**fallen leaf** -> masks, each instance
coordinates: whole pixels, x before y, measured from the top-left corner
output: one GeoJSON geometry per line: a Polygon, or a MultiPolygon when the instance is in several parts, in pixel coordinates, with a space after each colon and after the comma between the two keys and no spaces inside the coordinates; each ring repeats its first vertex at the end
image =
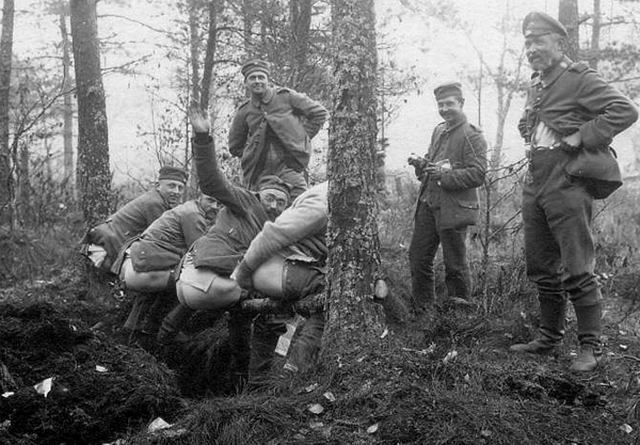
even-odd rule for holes
{"type": "Polygon", "coordinates": [[[51,390],[54,377],[50,377],[50,378],[45,379],[33,386],[37,393],[42,395],[46,398],[48,394],[51,390]]]}
{"type": "Polygon", "coordinates": [[[381,335],[380,336],[381,339],[383,339],[387,336],[389,332],[388,328],[385,328],[381,335]]]}
{"type": "Polygon", "coordinates": [[[4,398],[7,398],[15,394],[15,392],[10,391],[6,391],[8,392],[4,392],[1,396],[4,398]]]}
{"type": "Polygon", "coordinates": [[[630,434],[633,430],[633,428],[629,425],[625,423],[620,428],[622,431],[628,434],[630,434]]]}
{"type": "Polygon", "coordinates": [[[309,427],[314,430],[320,429],[324,427],[324,426],[323,422],[312,421],[309,423],[309,427]]]}
{"type": "Polygon", "coordinates": [[[148,429],[147,427],[148,432],[153,432],[167,428],[168,428],[172,425],[168,423],[165,420],[160,417],[155,418],[148,427],[148,429]]]}
{"type": "Polygon", "coordinates": [[[308,410],[312,413],[317,415],[321,414],[324,410],[323,406],[319,404],[313,404],[308,407],[308,410]]]}
{"type": "Polygon", "coordinates": [[[628,350],[628,345],[620,344],[619,347],[622,351],[624,351],[628,350]]]}
{"type": "Polygon", "coordinates": [[[332,402],[332,403],[336,401],[336,397],[330,392],[325,392],[323,395],[328,401],[332,402]]]}
{"type": "Polygon", "coordinates": [[[367,428],[367,430],[366,430],[368,434],[373,434],[377,432],[379,428],[379,423],[375,423],[367,428]]]}
{"type": "Polygon", "coordinates": [[[308,394],[309,393],[313,391],[319,387],[319,385],[318,383],[314,383],[310,385],[306,387],[305,386],[305,390],[308,394]]]}
{"type": "Polygon", "coordinates": [[[96,365],[95,369],[98,373],[99,372],[103,373],[108,371],[107,368],[100,365],[96,365]]]}
{"type": "Polygon", "coordinates": [[[453,351],[448,352],[444,358],[443,359],[443,363],[446,364],[447,364],[452,361],[456,358],[458,354],[456,350],[451,350],[453,351]]]}

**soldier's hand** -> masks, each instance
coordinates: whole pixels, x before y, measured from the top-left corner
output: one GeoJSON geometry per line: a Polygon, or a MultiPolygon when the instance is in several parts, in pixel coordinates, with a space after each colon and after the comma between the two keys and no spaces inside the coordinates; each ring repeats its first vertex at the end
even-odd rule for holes
{"type": "Polygon", "coordinates": [[[252,280],[253,270],[242,260],[235,269],[231,275],[230,278],[236,281],[241,288],[249,290],[253,289],[253,284],[252,280]]]}
{"type": "Polygon", "coordinates": [[[560,144],[560,148],[565,151],[572,153],[579,151],[582,143],[581,135],[579,131],[578,131],[570,135],[562,138],[560,144]]]}
{"type": "Polygon", "coordinates": [[[207,116],[203,111],[196,107],[191,107],[189,110],[189,119],[193,128],[194,133],[209,133],[210,129],[210,125],[209,120],[207,116]]]}

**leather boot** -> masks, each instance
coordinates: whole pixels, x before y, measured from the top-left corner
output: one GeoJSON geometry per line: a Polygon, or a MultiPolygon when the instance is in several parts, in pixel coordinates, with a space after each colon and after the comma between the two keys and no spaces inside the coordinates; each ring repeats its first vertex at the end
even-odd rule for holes
{"type": "Polygon", "coordinates": [[[570,370],[576,372],[589,372],[595,369],[602,354],[601,342],[600,338],[602,329],[601,326],[601,306],[598,302],[597,304],[586,306],[575,306],[574,308],[576,313],[578,329],[578,339],[580,343],[580,350],[577,357],[572,363],[570,370]]]}
{"type": "Polygon", "coordinates": [[[164,317],[158,331],[156,339],[159,344],[165,345],[171,342],[184,326],[191,316],[195,311],[182,304],[179,304],[174,307],[168,315],[164,317]]]}
{"type": "Polygon", "coordinates": [[[177,304],[177,298],[174,291],[168,290],[170,291],[162,291],[155,293],[155,299],[151,305],[146,315],[146,317],[141,327],[142,332],[155,337],[164,318],[172,309],[177,304]]]}
{"type": "Polygon", "coordinates": [[[273,362],[275,351],[280,335],[286,333],[286,324],[276,317],[269,315],[261,314],[254,320],[250,344],[249,381],[252,383],[259,384],[267,378],[273,362]]]}
{"type": "Polygon", "coordinates": [[[510,347],[511,351],[516,352],[540,354],[549,352],[559,345],[565,333],[565,322],[566,300],[560,300],[553,298],[547,298],[539,296],[540,308],[540,319],[539,334],[537,338],[527,343],[519,344],[515,344],[510,347]]]}

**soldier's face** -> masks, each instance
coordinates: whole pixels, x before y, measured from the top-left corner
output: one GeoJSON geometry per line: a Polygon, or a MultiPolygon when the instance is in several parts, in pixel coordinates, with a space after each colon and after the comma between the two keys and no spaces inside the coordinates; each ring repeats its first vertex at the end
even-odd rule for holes
{"type": "Polygon", "coordinates": [[[563,59],[562,42],[562,38],[558,34],[552,33],[547,33],[540,35],[530,35],[525,38],[525,49],[526,55],[532,69],[536,71],[543,72],[551,68],[563,59]]]}
{"type": "Polygon", "coordinates": [[[283,190],[266,188],[259,191],[260,200],[267,214],[271,220],[274,220],[277,216],[281,214],[288,205],[289,200],[287,194],[282,191],[283,190]]]}
{"type": "Polygon", "coordinates": [[[213,219],[216,215],[219,208],[219,204],[217,200],[211,196],[205,195],[201,195],[199,199],[200,208],[201,207],[205,214],[205,218],[209,219],[213,219]]]}
{"type": "Polygon", "coordinates": [[[438,111],[441,117],[448,123],[452,123],[458,121],[462,114],[463,101],[461,97],[455,96],[448,96],[437,100],[438,111]]]}
{"type": "Polygon", "coordinates": [[[268,83],[268,77],[265,72],[258,71],[254,71],[248,75],[245,79],[245,85],[252,94],[257,95],[261,95],[265,93],[267,89],[268,83]]]}
{"type": "Polygon", "coordinates": [[[182,202],[183,195],[185,186],[182,182],[173,180],[164,179],[158,181],[157,189],[159,192],[167,201],[172,208],[178,205],[182,202]]]}

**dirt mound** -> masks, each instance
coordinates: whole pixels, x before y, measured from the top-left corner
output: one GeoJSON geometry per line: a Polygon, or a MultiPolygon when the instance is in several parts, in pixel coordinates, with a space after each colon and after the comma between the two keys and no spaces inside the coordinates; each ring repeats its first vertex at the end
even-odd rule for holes
{"type": "Polygon", "coordinates": [[[69,318],[63,305],[37,302],[29,305],[0,304],[0,362],[5,370],[2,388],[4,396],[0,398],[0,418],[3,422],[0,431],[0,439],[3,443],[74,444],[100,443],[121,436],[158,416],[169,419],[182,407],[173,373],[147,353],[116,344],[102,334],[91,331],[86,323],[79,319],[69,318]],[[46,379],[52,379],[50,392],[45,396],[33,387],[46,379]]]}

